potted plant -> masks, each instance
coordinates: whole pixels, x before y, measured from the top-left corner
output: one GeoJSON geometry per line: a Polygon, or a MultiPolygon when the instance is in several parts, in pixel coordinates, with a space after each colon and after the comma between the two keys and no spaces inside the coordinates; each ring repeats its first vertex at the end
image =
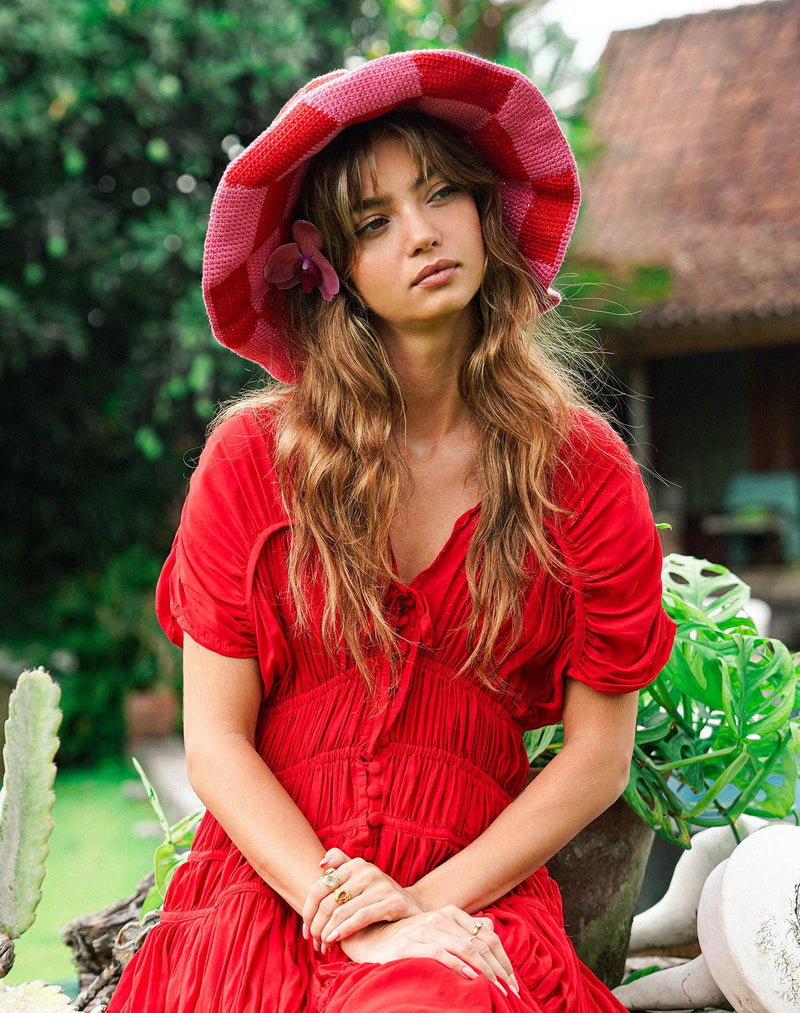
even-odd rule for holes
{"type": "MultiPolygon", "coordinates": [[[[566,919],[580,955],[608,985],[618,985],[623,972],[629,932],[653,832],[688,849],[691,828],[729,825],[736,834],[736,820],[745,813],[768,818],[782,818],[792,810],[795,794],[800,728],[790,717],[799,704],[800,653],[793,656],[782,642],[760,636],[744,610],[750,595],[748,586],[725,567],[692,557],[673,554],[664,558],[662,603],[677,625],[676,639],[667,665],[652,684],[641,692],[630,780],[621,800],[548,864],[564,893],[566,919]],[[618,877],[616,884],[601,884],[605,872],[618,877]],[[633,865],[626,875],[623,859],[633,865]]],[[[564,744],[561,725],[525,734],[532,767],[543,766],[564,744]]]]}
{"type": "Polygon", "coordinates": [[[111,647],[109,653],[110,659],[121,671],[126,684],[122,702],[125,733],[129,744],[136,744],[150,737],[169,735],[177,730],[180,705],[180,652],[165,639],[155,616],[153,589],[160,571],[160,560],[140,546],[133,546],[112,560],[104,573],[95,613],[98,626],[106,633],[111,647]]]}

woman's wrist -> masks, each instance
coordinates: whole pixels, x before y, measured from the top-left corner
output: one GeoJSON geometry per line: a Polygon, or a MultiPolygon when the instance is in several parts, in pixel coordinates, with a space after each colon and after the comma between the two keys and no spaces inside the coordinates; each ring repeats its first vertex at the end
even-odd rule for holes
{"type": "Polygon", "coordinates": [[[426,891],[425,880],[428,877],[423,877],[414,884],[405,888],[410,896],[413,903],[417,905],[421,912],[430,911],[434,909],[436,905],[426,891]]]}
{"type": "Polygon", "coordinates": [[[371,924],[359,930],[339,942],[339,947],[348,958],[355,962],[375,962],[375,956],[374,949],[385,936],[390,926],[397,923],[380,922],[371,924]]]}

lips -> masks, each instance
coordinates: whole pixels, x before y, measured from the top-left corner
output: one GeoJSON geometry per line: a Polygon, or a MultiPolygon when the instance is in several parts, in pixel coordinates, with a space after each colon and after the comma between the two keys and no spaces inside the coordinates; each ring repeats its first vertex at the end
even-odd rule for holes
{"type": "Polygon", "coordinates": [[[424,282],[429,278],[428,285],[435,284],[449,280],[457,266],[455,261],[448,259],[440,259],[433,263],[423,267],[417,275],[412,283],[412,287],[424,282]]]}

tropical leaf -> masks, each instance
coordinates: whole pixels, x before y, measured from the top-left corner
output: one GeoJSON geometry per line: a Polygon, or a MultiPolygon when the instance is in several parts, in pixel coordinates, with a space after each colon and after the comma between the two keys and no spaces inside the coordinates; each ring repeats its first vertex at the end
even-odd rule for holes
{"type": "Polygon", "coordinates": [[[750,589],[745,583],[724,566],[691,556],[672,554],[665,558],[662,573],[662,582],[665,589],[680,597],[684,603],[693,605],[716,624],[734,617],[744,609],[750,597],[750,589]]]}

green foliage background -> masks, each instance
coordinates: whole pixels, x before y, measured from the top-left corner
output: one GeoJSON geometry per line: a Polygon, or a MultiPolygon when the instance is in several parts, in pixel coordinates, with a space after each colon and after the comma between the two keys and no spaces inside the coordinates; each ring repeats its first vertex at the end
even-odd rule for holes
{"type": "Polygon", "coordinates": [[[152,649],[152,585],[168,547],[188,475],[214,405],[253,379],[250,365],[216,347],[209,334],[199,284],[203,240],[212,191],[231,155],[257,135],[302,80],[340,64],[351,17],[346,5],[326,0],[13,0],[0,9],[0,147],[0,419],[5,447],[0,498],[0,584],[5,642],[12,658],[48,665],[63,681],[65,718],[61,760],[85,760],[120,747],[119,701],[125,683],[147,681],[171,669],[152,649]]]}
{"type": "Polygon", "coordinates": [[[0,139],[4,151],[0,181],[0,409],[7,448],[0,504],[4,532],[0,570],[5,607],[22,611],[59,577],[102,567],[114,553],[138,542],[163,553],[174,518],[164,506],[181,495],[185,453],[196,446],[215,403],[249,380],[250,368],[210,342],[198,281],[206,221],[213,188],[235,147],[252,139],[302,80],[339,62],[346,31],[341,5],[328,0],[235,0],[222,3],[165,0],[13,0],[0,11],[2,109],[0,139]]]}
{"type": "Polygon", "coordinates": [[[551,26],[534,35],[520,31],[521,20],[537,14],[543,0],[496,5],[487,0],[135,0],[8,0],[0,9],[0,419],[4,448],[0,503],[0,669],[46,665],[62,683],[64,716],[60,761],[88,761],[120,747],[120,698],[126,685],[176,680],[177,658],[170,655],[152,614],[153,584],[174,532],[188,479],[216,404],[263,377],[255,367],[217,346],[210,335],[199,285],[204,234],[213,190],[230,158],[258,134],[303,81],[346,62],[406,48],[459,47],[529,70],[546,55],[544,89],[557,87],[570,60],[570,43],[551,26]]]}

